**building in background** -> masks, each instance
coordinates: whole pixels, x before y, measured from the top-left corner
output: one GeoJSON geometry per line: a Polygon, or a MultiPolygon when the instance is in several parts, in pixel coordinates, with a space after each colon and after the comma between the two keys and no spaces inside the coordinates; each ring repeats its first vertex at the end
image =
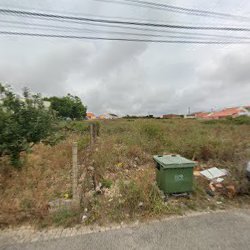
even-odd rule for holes
{"type": "Polygon", "coordinates": [[[241,116],[250,116],[250,112],[247,108],[243,107],[234,107],[232,108],[227,108],[220,111],[214,112],[213,112],[206,117],[209,119],[221,119],[229,117],[235,118],[241,116]]]}
{"type": "Polygon", "coordinates": [[[195,118],[200,119],[207,119],[208,115],[212,114],[208,112],[196,112],[198,113],[194,113],[195,118]]]}
{"type": "Polygon", "coordinates": [[[95,120],[96,118],[97,117],[93,114],[95,113],[89,112],[87,112],[86,115],[87,120],[95,120]]]}
{"type": "Polygon", "coordinates": [[[196,117],[195,118],[195,113],[191,113],[193,114],[188,114],[184,115],[184,118],[187,119],[195,119],[196,117]]]}
{"type": "Polygon", "coordinates": [[[105,113],[101,115],[97,118],[102,119],[118,119],[119,117],[115,114],[109,113],[105,113]]]}
{"type": "Polygon", "coordinates": [[[250,106],[242,106],[244,107],[240,107],[226,108],[224,109],[219,111],[209,112],[198,112],[186,115],[185,114],[185,118],[200,119],[221,119],[229,117],[234,118],[241,116],[250,116],[250,106]]]}

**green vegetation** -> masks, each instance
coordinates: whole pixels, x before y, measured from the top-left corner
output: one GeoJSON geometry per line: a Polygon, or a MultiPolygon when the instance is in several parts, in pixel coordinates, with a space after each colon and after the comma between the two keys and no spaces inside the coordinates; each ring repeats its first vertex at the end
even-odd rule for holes
{"type": "Polygon", "coordinates": [[[75,223],[79,223],[84,214],[84,224],[90,224],[97,223],[101,225],[115,222],[117,223],[161,217],[165,215],[182,214],[192,210],[200,211],[250,205],[250,188],[245,176],[246,161],[250,160],[250,126],[246,123],[216,121],[211,124],[197,120],[175,119],[127,119],[99,121],[100,136],[93,146],[89,146],[89,121],[60,122],[60,131],[65,137],[53,146],[41,144],[35,145],[32,153],[27,155],[22,171],[17,171],[11,168],[6,172],[0,172],[0,205],[0,225],[13,225],[29,221],[35,221],[41,225],[59,225],[70,226],[75,223]],[[231,197],[224,193],[211,197],[207,194],[208,182],[202,178],[195,178],[194,185],[194,191],[190,198],[170,198],[166,204],[155,182],[155,166],[152,158],[153,154],[175,153],[197,161],[199,166],[226,168],[230,174],[225,181],[236,188],[236,196],[231,197]],[[49,215],[47,206],[49,201],[67,196],[71,197],[72,190],[71,173],[71,146],[74,141],[78,141],[80,174],[79,183],[82,190],[81,206],[79,211],[60,211],[49,215]]]}
{"type": "Polygon", "coordinates": [[[68,96],[62,97],[54,97],[46,98],[44,99],[51,102],[51,108],[56,111],[57,115],[61,118],[70,118],[73,120],[82,120],[86,115],[86,110],[87,110],[86,106],[83,105],[81,100],[78,96],[74,96],[70,94],[66,95],[68,96]]]}
{"type": "Polygon", "coordinates": [[[101,182],[101,186],[104,188],[111,188],[112,184],[112,180],[107,179],[103,179],[101,182]]]}
{"type": "Polygon", "coordinates": [[[79,211],[71,209],[61,209],[51,215],[51,219],[54,225],[59,226],[69,227],[79,223],[80,219],[80,215],[79,211]]]}
{"type": "Polygon", "coordinates": [[[234,125],[250,125],[250,117],[248,116],[238,116],[240,117],[232,118],[230,117],[225,119],[213,120],[208,120],[202,121],[206,124],[226,124],[231,125],[229,124],[234,125]]]}
{"type": "Polygon", "coordinates": [[[11,89],[0,84],[0,137],[1,144],[0,147],[0,158],[9,155],[13,165],[17,167],[21,167],[20,156],[21,152],[29,152],[34,145],[49,137],[52,134],[54,121],[54,117],[53,113],[45,108],[43,104],[43,101],[40,95],[31,95],[26,88],[23,93],[23,98],[18,97],[11,89]]]}

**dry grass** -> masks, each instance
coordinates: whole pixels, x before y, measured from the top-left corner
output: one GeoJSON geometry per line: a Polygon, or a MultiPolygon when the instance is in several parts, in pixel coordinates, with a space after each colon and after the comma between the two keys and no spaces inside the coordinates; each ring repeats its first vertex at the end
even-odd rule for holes
{"type": "Polygon", "coordinates": [[[73,137],[71,137],[52,147],[41,144],[35,146],[32,153],[26,156],[25,162],[23,168],[19,171],[14,169],[9,166],[5,165],[5,170],[2,170],[1,175],[1,194],[0,201],[1,205],[0,212],[0,225],[18,224],[19,223],[36,220],[40,220],[47,216],[48,210],[48,201],[54,198],[62,197],[66,193],[71,194],[71,183],[70,179],[71,169],[71,148],[73,137]]]}
{"type": "Polygon", "coordinates": [[[241,193],[249,193],[249,186],[244,177],[244,169],[246,161],[250,159],[250,126],[246,124],[235,124],[231,122],[224,123],[218,122],[209,123],[191,120],[142,120],[127,120],[105,121],[101,122],[101,135],[94,148],[90,150],[86,147],[89,142],[85,123],[76,123],[66,126],[67,131],[67,138],[52,147],[41,144],[36,146],[31,154],[26,156],[23,169],[19,171],[9,167],[6,162],[2,164],[0,175],[0,225],[2,226],[26,223],[37,223],[45,225],[70,225],[79,222],[82,213],[87,215],[86,224],[96,223],[104,224],[138,219],[142,220],[163,215],[181,213],[188,210],[199,210],[221,208],[229,206],[240,206],[250,202],[249,195],[238,196],[233,200],[221,195],[211,198],[206,193],[207,183],[200,179],[195,180],[195,189],[190,199],[184,198],[172,199],[165,205],[162,199],[162,195],[155,183],[154,164],[152,160],[152,154],[173,153],[178,153],[188,158],[197,160],[201,164],[226,168],[230,173],[230,182],[234,184],[241,193]],[[87,171],[87,177],[79,182],[83,189],[81,211],[60,211],[53,215],[48,215],[48,201],[55,198],[60,198],[67,194],[71,197],[71,145],[76,139],[79,143],[80,153],[79,160],[83,171],[87,171]],[[96,192],[95,187],[101,183],[101,192],[96,192]]]}
{"type": "MultiPolygon", "coordinates": [[[[120,120],[118,121],[106,121],[102,124],[101,137],[95,149],[89,156],[91,164],[95,166],[95,175],[98,183],[103,179],[111,180],[113,184],[110,189],[104,189],[102,194],[92,196],[82,205],[88,208],[89,216],[87,223],[97,222],[103,224],[111,222],[117,222],[161,216],[165,214],[182,213],[189,210],[223,209],[232,205],[236,206],[250,203],[249,195],[245,196],[240,194],[249,192],[249,186],[244,175],[245,171],[246,161],[250,159],[250,126],[219,122],[210,124],[199,121],[191,120],[120,120]],[[152,154],[177,153],[189,158],[196,160],[205,167],[214,166],[226,168],[230,173],[228,180],[229,184],[233,184],[237,189],[239,196],[235,197],[233,201],[226,196],[218,194],[213,198],[207,195],[206,190],[209,184],[201,178],[196,179],[194,185],[194,191],[190,199],[184,198],[172,199],[165,205],[155,183],[155,172],[152,154]]],[[[86,192],[92,190],[90,186],[86,192]]]]}

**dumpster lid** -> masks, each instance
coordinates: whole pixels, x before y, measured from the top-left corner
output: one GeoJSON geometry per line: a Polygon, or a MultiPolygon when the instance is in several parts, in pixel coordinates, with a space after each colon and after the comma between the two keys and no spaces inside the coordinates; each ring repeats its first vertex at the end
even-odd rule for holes
{"type": "Polygon", "coordinates": [[[164,168],[171,168],[171,167],[175,168],[177,166],[175,165],[180,165],[180,167],[194,167],[196,163],[196,162],[190,160],[175,154],[175,155],[173,154],[169,155],[156,155],[152,158],[157,162],[164,168]]]}

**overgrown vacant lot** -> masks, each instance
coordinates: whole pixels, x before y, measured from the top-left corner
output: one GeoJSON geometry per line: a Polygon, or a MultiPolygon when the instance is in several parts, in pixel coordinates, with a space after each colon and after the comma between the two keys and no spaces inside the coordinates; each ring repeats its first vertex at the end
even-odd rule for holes
{"type": "Polygon", "coordinates": [[[249,184],[244,176],[246,163],[250,158],[250,126],[248,120],[222,121],[202,121],[178,119],[174,120],[140,119],[100,121],[100,136],[94,146],[89,147],[88,122],[81,122],[64,125],[63,130],[67,137],[52,147],[41,144],[36,146],[31,154],[24,156],[25,162],[22,170],[16,170],[12,168],[5,162],[1,162],[0,189],[0,225],[4,226],[30,222],[43,226],[54,224],[67,226],[81,222],[84,214],[84,224],[98,223],[103,224],[133,220],[141,220],[171,214],[184,213],[191,210],[204,210],[246,205],[250,205],[249,190],[249,184]],[[152,154],[175,153],[197,161],[200,168],[215,167],[227,168],[230,174],[227,179],[228,185],[235,186],[237,194],[231,196],[224,192],[216,193],[214,197],[209,196],[206,191],[208,184],[202,177],[196,177],[194,183],[194,191],[190,199],[186,198],[172,198],[165,204],[155,182],[155,172],[152,154]],[[79,161],[81,174],[79,184],[81,188],[81,210],[61,210],[53,214],[48,214],[48,202],[56,198],[71,198],[71,146],[73,141],[77,141],[79,146],[79,161]]]}

